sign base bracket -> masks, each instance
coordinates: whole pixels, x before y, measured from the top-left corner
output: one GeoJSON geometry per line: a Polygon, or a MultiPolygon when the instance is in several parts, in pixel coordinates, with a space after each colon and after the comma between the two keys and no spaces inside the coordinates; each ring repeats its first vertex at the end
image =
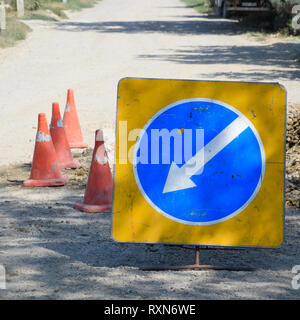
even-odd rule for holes
{"type": "Polygon", "coordinates": [[[195,262],[193,265],[175,266],[166,266],[150,267],[146,267],[140,268],[141,270],[146,271],[169,271],[167,270],[175,271],[194,270],[192,271],[211,270],[217,270],[238,271],[254,271],[255,269],[248,267],[232,267],[222,266],[204,265],[200,265],[200,253],[199,246],[195,246],[195,262]]]}

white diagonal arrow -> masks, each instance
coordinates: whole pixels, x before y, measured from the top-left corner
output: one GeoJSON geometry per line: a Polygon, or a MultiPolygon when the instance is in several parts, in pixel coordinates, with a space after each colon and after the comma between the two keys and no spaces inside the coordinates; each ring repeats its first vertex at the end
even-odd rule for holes
{"type": "Polygon", "coordinates": [[[242,117],[238,117],[224,129],[213,139],[208,143],[180,168],[176,164],[175,162],[172,162],[163,191],[165,193],[176,191],[189,188],[196,187],[196,185],[190,178],[198,172],[209,161],[229,144],[243,132],[249,125],[242,117]]]}

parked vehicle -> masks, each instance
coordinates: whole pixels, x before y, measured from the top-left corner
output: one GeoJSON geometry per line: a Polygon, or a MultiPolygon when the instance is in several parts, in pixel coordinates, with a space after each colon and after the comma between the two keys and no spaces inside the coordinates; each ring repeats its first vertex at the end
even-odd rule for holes
{"type": "Polygon", "coordinates": [[[268,0],[215,0],[215,5],[216,13],[220,16],[224,17],[224,18],[228,17],[230,13],[241,13],[262,12],[271,12],[272,8],[272,6],[268,0]]]}

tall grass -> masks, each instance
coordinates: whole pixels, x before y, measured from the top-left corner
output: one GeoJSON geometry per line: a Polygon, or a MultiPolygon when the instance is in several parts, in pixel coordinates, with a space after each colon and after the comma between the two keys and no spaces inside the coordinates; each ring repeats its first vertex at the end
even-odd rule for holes
{"type": "Polygon", "coordinates": [[[14,45],[16,41],[20,40],[24,40],[26,37],[27,33],[31,31],[30,27],[25,24],[17,19],[15,15],[11,14],[8,14],[6,22],[6,29],[1,31],[0,36],[0,48],[2,48],[9,47],[14,45]]]}

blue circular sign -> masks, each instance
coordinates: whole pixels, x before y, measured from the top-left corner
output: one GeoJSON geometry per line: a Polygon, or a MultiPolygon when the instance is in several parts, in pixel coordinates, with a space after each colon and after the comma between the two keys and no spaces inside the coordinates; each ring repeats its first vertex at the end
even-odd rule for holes
{"type": "Polygon", "coordinates": [[[141,132],[135,145],[133,170],[138,187],[146,200],[154,209],[168,218],[184,224],[197,225],[208,225],[218,223],[231,218],[245,209],[254,198],[259,190],[263,180],[265,168],[265,156],[263,144],[258,133],[252,123],[239,111],[233,107],[219,101],[201,98],[195,98],[178,101],[163,108],[150,119],[141,132]]]}

